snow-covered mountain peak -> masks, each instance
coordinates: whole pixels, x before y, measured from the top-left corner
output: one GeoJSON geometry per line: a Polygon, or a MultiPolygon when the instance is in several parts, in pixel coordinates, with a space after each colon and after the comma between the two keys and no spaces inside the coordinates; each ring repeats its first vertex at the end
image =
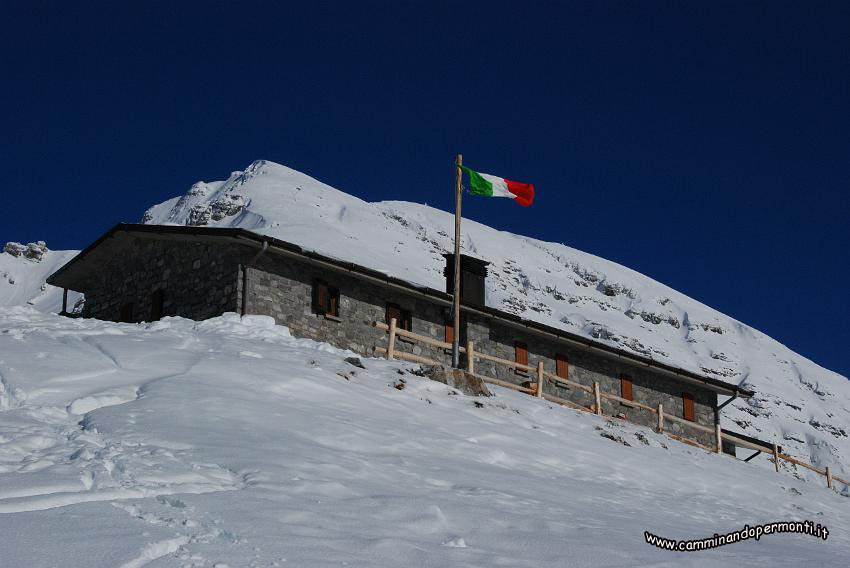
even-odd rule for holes
{"type": "MultiPolygon", "coordinates": [[[[567,246],[513,234],[469,220],[463,220],[462,251],[490,262],[487,290],[487,305],[530,319],[755,390],[758,396],[749,401],[737,401],[725,410],[724,426],[767,440],[775,440],[795,454],[820,465],[834,464],[850,454],[850,385],[845,378],[810,361],[762,333],[636,271],[567,246]]],[[[443,253],[452,251],[453,214],[421,204],[399,201],[369,203],[338,190],[296,170],[265,160],[258,160],[222,181],[196,183],[183,195],[151,207],[144,215],[143,223],[238,227],[272,236],[333,257],[344,259],[418,284],[443,290],[443,253]]]]}

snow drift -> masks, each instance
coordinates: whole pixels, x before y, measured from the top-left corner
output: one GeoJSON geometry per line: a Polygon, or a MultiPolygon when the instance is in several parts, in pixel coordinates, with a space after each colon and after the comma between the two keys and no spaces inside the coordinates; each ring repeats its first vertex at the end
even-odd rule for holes
{"type": "Polygon", "coordinates": [[[172,317],[151,324],[125,324],[59,317],[27,307],[0,308],[0,534],[5,535],[0,565],[29,567],[258,566],[512,566],[798,566],[803,560],[821,566],[843,566],[850,547],[848,500],[818,482],[808,482],[683,445],[650,430],[572,410],[495,386],[493,398],[471,398],[415,374],[414,364],[363,358],[363,369],[345,361],[352,353],[293,336],[266,317],[229,314],[201,322],[172,317]],[[697,553],[670,552],[645,544],[644,531],[672,539],[703,539],[756,524],[805,519],[830,528],[827,541],[803,534],[777,534],[697,553]]]}

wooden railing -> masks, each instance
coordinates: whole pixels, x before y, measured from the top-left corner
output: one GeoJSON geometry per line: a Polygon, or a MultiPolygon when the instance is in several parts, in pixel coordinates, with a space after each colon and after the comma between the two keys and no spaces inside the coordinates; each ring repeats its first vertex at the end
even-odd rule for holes
{"type": "MultiPolygon", "coordinates": [[[[491,355],[475,350],[473,342],[469,340],[466,345],[459,348],[461,353],[467,353],[467,372],[485,382],[541,398],[565,406],[602,416],[602,398],[611,400],[658,415],[656,431],[682,442],[699,447],[710,452],[722,453],[723,440],[770,455],[778,473],[780,459],[805,468],[826,477],[827,487],[833,488],[833,481],[838,481],[850,487],[850,482],[833,475],[829,466],[822,469],[779,452],[776,443],[772,448],[760,445],[723,432],[718,423],[712,428],[664,412],[662,402],[653,407],[602,391],[597,381],[590,386],[575,382],[546,371],[542,361],[535,367],[491,355]],[[536,382],[532,382],[526,387],[477,373],[475,369],[475,361],[487,361],[536,375],[536,382]],[[589,407],[543,392],[547,380],[584,391],[594,396],[594,404],[589,407]],[[711,448],[664,430],[664,420],[715,435],[716,447],[711,448]]],[[[436,366],[442,363],[425,357],[397,350],[395,341],[400,337],[442,349],[452,349],[452,344],[405,330],[397,327],[396,319],[392,318],[389,325],[376,321],[370,323],[374,327],[388,332],[387,349],[375,345],[374,352],[385,356],[389,360],[397,359],[436,366]]]]}

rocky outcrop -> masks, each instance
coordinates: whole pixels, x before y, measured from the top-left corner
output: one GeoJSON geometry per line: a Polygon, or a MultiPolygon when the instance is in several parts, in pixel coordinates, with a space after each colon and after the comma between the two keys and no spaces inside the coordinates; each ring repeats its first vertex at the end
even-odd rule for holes
{"type": "Polygon", "coordinates": [[[485,384],[479,377],[472,375],[461,369],[448,368],[441,365],[422,366],[423,375],[432,380],[443,383],[458,390],[464,394],[474,396],[492,396],[485,384]]]}
{"type": "Polygon", "coordinates": [[[201,226],[206,225],[211,221],[218,221],[226,217],[234,216],[243,210],[246,204],[246,200],[240,195],[231,193],[221,197],[209,204],[200,203],[194,206],[190,211],[186,224],[192,226],[201,226]]]}
{"type": "Polygon", "coordinates": [[[3,251],[15,257],[22,257],[35,262],[40,262],[49,249],[46,246],[45,241],[38,241],[36,242],[25,245],[15,242],[7,242],[4,247],[3,251]]]}

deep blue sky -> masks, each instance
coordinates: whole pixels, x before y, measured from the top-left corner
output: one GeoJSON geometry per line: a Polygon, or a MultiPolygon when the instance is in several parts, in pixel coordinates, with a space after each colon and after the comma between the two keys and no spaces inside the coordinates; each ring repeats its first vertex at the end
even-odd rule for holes
{"type": "Polygon", "coordinates": [[[3,209],[0,240],[45,240],[51,248],[82,248],[117,221],[138,221],[147,206],[182,193],[196,180],[222,179],[260,157],[282,163],[367,200],[407,199],[452,210],[453,154],[462,151],[468,166],[537,185],[535,206],[525,210],[505,200],[465,199],[464,215],[499,228],[573,246],[629,266],[761,330],[825,366],[850,376],[848,308],[850,149],[850,6],[845,2],[712,2],[316,3],[90,3],[71,9],[67,3],[20,2],[3,7],[5,24],[0,43],[3,209]]]}

